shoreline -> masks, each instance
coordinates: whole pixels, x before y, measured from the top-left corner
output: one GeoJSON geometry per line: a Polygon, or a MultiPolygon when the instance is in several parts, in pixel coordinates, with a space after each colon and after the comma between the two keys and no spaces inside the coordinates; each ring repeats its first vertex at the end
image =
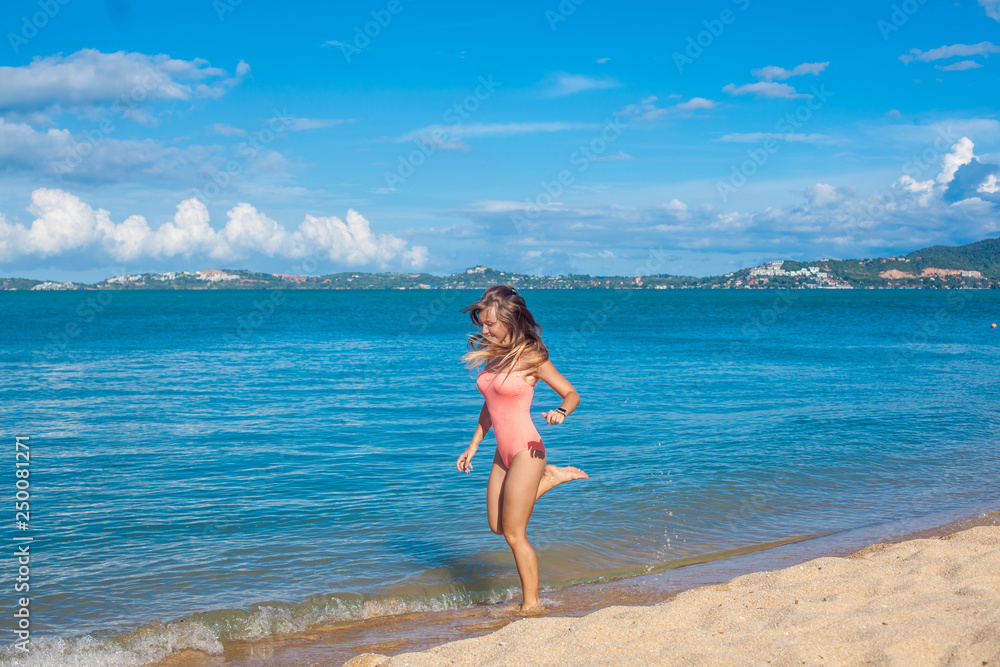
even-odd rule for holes
{"type": "Polygon", "coordinates": [[[990,665],[1000,662],[1000,510],[903,535],[896,540],[877,542],[844,556],[823,556],[779,569],[751,572],[717,583],[693,587],[652,606],[609,606],[581,617],[549,616],[521,619],[489,634],[447,643],[422,651],[388,655],[369,652],[353,657],[343,667],[392,667],[429,665],[714,664],[950,664],[990,665]]]}
{"type": "MultiPolygon", "coordinates": [[[[579,618],[612,607],[626,606],[648,608],[671,600],[688,591],[718,584],[745,575],[797,565],[815,558],[848,556],[877,543],[894,544],[913,539],[943,537],[974,526],[1000,526],[1000,510],[991,505],[847,530],[756,551],[695,563],[615,581],[574,585],[555,591],[543,591],[543,599],[549,607],[544,614],[529,620],[579,618]]],[[[489,635],[524,619],[513,602],[431,612],[415,612],[317,626],[294,634],[256,641],[227,643],[222,655],[210,655],[194,650],[183,651],[155,664],[165,666],[203,667],[242,663],[251,660],[260,667],[343,663],[364,654],[392,655],[428,650],[489,635]]]]}

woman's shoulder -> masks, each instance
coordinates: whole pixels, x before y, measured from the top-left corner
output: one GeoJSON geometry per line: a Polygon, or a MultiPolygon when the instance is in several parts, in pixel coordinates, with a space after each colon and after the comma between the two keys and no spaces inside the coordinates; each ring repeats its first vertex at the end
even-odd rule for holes
{"type": "Polygon", "coordinates": [[[539,365],[546,362],[548,358],[547,350],[543,350],[537,341],[530,345],[522,352],[521,356],[524,361],[535,365],[539,365]]]}

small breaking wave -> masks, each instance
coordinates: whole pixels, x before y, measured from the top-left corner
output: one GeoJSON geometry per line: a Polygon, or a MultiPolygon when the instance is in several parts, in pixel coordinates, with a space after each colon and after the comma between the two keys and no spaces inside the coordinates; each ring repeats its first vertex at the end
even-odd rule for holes
{"type": "Polygon", "coordinates": [[[494,604],[512,600],[521,593],[515,586],[497,590],[472,593],[454,592],[432,597],[386,597],[366,599],[359,595],[340,594],[316,596],[296,604],[276,602],[255,604],[248,609],[227,609],[196,613],[166,623],[156,620],[129,631],[104,635],[90,634],[74,637],[33,637],[28,654],[10,646],[0,647],[0,665],[16,667],[137,667],[162,661],[184,650],[195,650],[211,655],[224,653],[224,642],[253,641],[300,632],[327,623],[362,620],[409,613],[447,611],[480,604],[494,604]]]}

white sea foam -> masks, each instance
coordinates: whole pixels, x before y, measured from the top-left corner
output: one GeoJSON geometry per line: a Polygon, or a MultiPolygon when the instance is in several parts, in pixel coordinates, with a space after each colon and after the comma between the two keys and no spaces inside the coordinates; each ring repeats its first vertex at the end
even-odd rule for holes
{"type": "Polygon", "coordinates": [[[336,596],[319,596],[298,604],[255,605],[253,609],[230,609],[201,613],[173,622],[154,621],[130,631],[107,636],[49,637],[33,638],[29,654],[9,646],[0,647],[0,665],[15,667],[135,667],[161,661],[183,650],[196,650],[212,655],[223,654],[225,641],[255,641],[302,631],[318,624],[365,619],[418,612],[448,611],[476,604],[494,604],[514,599],[520,589],[507,588],[483,593],[452,593],[430,598],[403,598],[347,599],[336,596]]]}
{"type": "Polygon", "coordinates": [[[26,653],[9,647],[0,648],[0,664],[21,667],[136,667],[160,661],[175,653],[187,649],[197,650],[210,654],[219,654],[224,650],[216,634],[211,628],[196,622],[161,623],[154,622],[130,632],[115,636],[96,638],[90,635],[71,638],[43,638],[32,641],[30,652],[26,653]]]}

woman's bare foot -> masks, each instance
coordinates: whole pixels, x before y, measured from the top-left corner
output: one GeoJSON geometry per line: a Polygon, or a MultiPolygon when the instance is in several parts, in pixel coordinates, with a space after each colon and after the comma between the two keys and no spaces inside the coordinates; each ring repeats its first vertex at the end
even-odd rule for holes
{"type": "Polygon", "coordinates": [[[572,466],[561,467],[557,467],[553,465],[547,465],[545,471],[545,475],[552,475],[555,480],[553,486],[563,482],[579,479],[589,479],[589,475],[580,469],[572,466]]]}
{"type": "Polygon", "coordinates": [[[487,608],[488,615],[492,618],[503,619],[520,614],[520,606],[515,602],[492,605],[487,608]]]}
{"type": "Polygon", "coordinates": [[[539,613],[545,610],[545,606],[539,601],[530,605],[527,603],[523,603],[520,609],[520,613],[525,614],[534,614],[539,613]]]}
{"type": "Polygon", "coordinates": [[[563,467],[559,467],[552,465],[547,465],[542,478],[540,482],[536,499],[552,488],[562,483],[579,479],[589,479],[588,474],[578,468],[570,466],[563,467]]]}

